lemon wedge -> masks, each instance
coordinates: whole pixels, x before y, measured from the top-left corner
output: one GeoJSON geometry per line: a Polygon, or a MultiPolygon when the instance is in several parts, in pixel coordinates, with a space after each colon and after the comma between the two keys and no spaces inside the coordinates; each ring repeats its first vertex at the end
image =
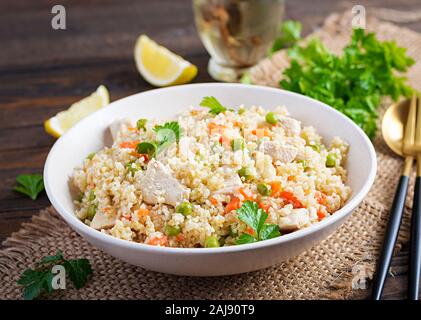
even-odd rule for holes
{"type": "Polygon", "coordinates": [[[137,68],[140,73],[146,81],[153,85],[161,87],[186,83],[191,81],[197,75],[197,67],[164,47],[159,45],[155,42],[145,35],[140,35],[137,40],[134,51],[134,56],[137,68]]]}
{"type": "Polygon", "coordinates": [[[44,122],[44,127],[46,132],[51,135],[57,138],[62,135],[83,118],[103,107],[109,104],[110,99],[109,97],[109,93],[106,87],[102,85],[100,85],[95,92],[94,92],[89,96],[73,104],[66,110],[58,113],[58,114],[44,122]]]}

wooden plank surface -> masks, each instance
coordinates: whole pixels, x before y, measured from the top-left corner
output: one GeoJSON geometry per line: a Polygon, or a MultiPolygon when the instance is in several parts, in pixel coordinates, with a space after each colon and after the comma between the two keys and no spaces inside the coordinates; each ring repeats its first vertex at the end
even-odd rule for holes
{"type": "MultiPolygon", "coordinates": [[[[153,88],[137,74],[132,56],[134,41],[140,33],[145,33],[198,66],[200,75],[193,82],[207,82],[212,81],[206,71],[208,56],[195,30],[190,0],[161,0],[157,1],[135,0],[83,0],[61,1],[67,11],[67,30],[52,30],[50,23],[52,17],[51,10],[56,1],[0,0],[0,182],[0,242],[19,228],[21,223],[29,220],[32,215],[50,204],[44,192],[36,202],[12,191],[16,175],[23,173],[42,173],[45,158],[55,140],[44,132],[42,125],[43,121],[91,92],[100,84],[105,84],[110,90],[112,100],[153,88]]],[[[308,33],[317,28],[330,12],[349,10],[356,2],[331,0],[316,1],[312,0],[287,1],[286,18],[302,20],[304,27],[304,33],[308,33]]],[[[407,254],[405,249],[393,262],[394,278],[389,279],[385,292],[385,298],[403,298],[405,294],[407,254]]],[[[369,14],[371,8],[383,7],[406,11],[421,10],[420,0],[372,0],[357,2],[366,6],[369,14]]],[[[421,33],[421,20],[404,25],[421,33]]]]}

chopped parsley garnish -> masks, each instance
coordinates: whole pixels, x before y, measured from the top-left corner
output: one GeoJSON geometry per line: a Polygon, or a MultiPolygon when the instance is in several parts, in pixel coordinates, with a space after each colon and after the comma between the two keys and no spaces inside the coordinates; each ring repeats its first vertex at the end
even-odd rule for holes
{"type": "Polygon", "coordinates": [[[24,286],[24,291],[23,296],[25,300],[31,300],[45,293],[49,294],[53,292],[52,282],[54,277],[52,270],[53,266],[58,265],[62,265],[74,286],[78,289],[82,288],[88,280],[88,277],[93,273],[89,260],[85,259],[74,259],[68,260],[64,258],[61,251],[59,250],[56,255],[43,257],[36,265],[34,269],[29,268],[24,271],[17,283],[18,284],[24,286]]]}
{"type": "Polygon", "coordinates": [[[206,96],[208,97],[204,97],[200,104],[200,106],[210,108],[209,113],[216,115],[227,110],[215,97],[211,96],[206,96]]]}
{"type": "Polygon", "coordinates": [[[265,223],[268,217],[267,213],[263,209],[259,208],[257,203],[252,201],[245,201],[241,207],[237,210],[238,218],[242,221],[253,230],[253,235],[246,233],[242,234],[236,241],[237,244],[243,244],[255,242],[269,239],[277,237],[281,235],[279,230],[279,226],[275,224],[269,224],[265,223]]]}
{"type": "Polygon", "coordinates": [[[16,179],[18,183],[18,185],[13,188],[13,190],[19,192],[28,196],[33,200],[35,200],[38,196],[44,189],[43,177],[39,174],[25,174],[23,175],[18,175],[16,179]]]}
{"type": "Polygon", "coordinates": [[[166,148],[173,143],[177,141],[178,142],[181,136],[181,129],[178,122],[174,121],[175,122],[168,122],[163,125],[159,125],[155,126],[153,130],[156,132],[156,141],[142,142],[137,145],[136,149],[137,153],[142,154],[146,154],[151,158],[155,156],[166,148]]]}

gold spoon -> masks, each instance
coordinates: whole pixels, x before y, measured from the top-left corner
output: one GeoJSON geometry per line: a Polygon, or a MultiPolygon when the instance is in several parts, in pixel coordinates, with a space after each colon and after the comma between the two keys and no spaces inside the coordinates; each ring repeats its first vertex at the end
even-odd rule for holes
{"type": "MultiPolygon", "coordinates": [[[[403,170],[397,188],[390,213],[388,224],[385,232],[385,236],[380,255],[376,275],[373,284],[373,289],[372,298],[376,300],[380,300],[383,289],[384,283],[388,273],[402,218],[408,186],[409,177],[415,156],[417,159],[417,183],[414,196],[414,208],[413,217],[416,217],[415,222],[413,218],[413,226],[420,225],[419,220],[420,182],[421,171],[419,154],[421,150],[418,150],[421,139],[421,112],[417,112],[417,98],[415,93],[411,99],[404,100],[399,103],[393,104],[386,112],[383,118],[382,125],[382,134],[385,141],[391,150],[400,156],[405,158],[403,170]]],[[[411,232],[411,259],[409,283],[410,298],[418,297],[418,289],[419,275],[419,258],[412,259],[412,253],[419,255],[419,231],[417,226],[416,229],[417,236],[413,237],[411,232]]]]}

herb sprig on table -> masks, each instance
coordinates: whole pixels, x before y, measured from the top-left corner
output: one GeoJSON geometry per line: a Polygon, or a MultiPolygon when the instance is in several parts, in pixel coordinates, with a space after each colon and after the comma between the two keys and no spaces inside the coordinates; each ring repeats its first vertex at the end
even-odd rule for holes
{"type": "Polygon", "coordinates": [[[38,196],[44,189],[43,177],[39,174],[23,174],[16,177],[16,182],[19,184],[13,188],[13,190],[26,195],[30,197],[32,200],[36,200],[38,196]]]}
{"type": "Polygon", "coordinates": [[[280,81],[280,86],[284,89],[300,93],[329,104],[352,119],[355,123],[361,127],[370,138],[374,138],[376,131],[377,109],[383,96],[389,96],[395,101],[401,96],[410,96],[414,90],[407,84],[406,79],[403,75],[415,61],[406,55],[406,48],[398,47],[395,41],[386,41],[382,42],[377,39],[374,33],[366,33],[361,29],[354,29],[350,44],[344,48],[342,55],[338,56],[329,51],[317,37],[301,47],[298,43],[288,50],[288,54],[291,59],[290,67],[283,72],[285,78],[280,81]]]}
{"type": "Polygon", "coordinates": [[[258,207],[258,203],[251,201],[245,201],[241,207],[237,210],[238,218],[242,221],[253,230],[253,234],[245,233],[240,236],[236,242],[238,244],[243,244],[256,242],[273,238],[280,236],[279,226],[275,224],[268,224],[264,222],[268,219],[268,215],[265,211],[258,207]]]}
{"type": "Polygon", "coordinates": [[[289,20],[282,23],[280,29],[280,37],[276,38],[270,50],[269,49],[269,54],[273,54],[273,53],[282,49],[290,47],[300,40],[301,38],[302,25],[299,21],[289,20]]]}
{"type": "Polygon", "coordinates": [[[51,256],[46,256],[39,261],[33,269],[29,268],[24,271],[17,283],[18,284],[24,286],[24,291],[23,296],[25,300],[31,300],[36,298],[45,293],[50,294],[54,291],[52,284],[54,275],[52,271],[53,266],[58,265],[62,265],[65,269],[69,277],[75,288],[80,289],[85,285],[93,271],[92,270],[89,260],[85,259],[72,259],[68,260],[64,258],[62,253],[59,249],[55,255],[51,256]]]}

